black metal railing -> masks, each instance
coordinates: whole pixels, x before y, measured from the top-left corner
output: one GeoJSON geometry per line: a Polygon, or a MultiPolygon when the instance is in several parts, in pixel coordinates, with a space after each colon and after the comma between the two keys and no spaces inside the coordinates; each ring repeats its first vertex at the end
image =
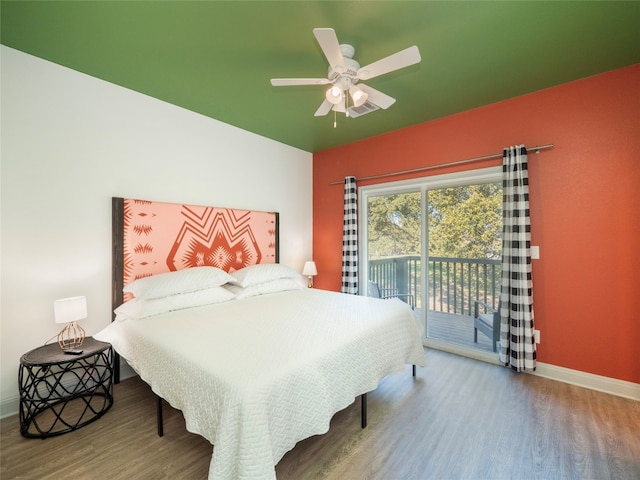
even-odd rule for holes
{"type": "MultiPolygon", "coordinates": [[[[429,257],[427,274],[428,308],[437,311],[462,315],[473,315],[474,300],[479,300],[494,307],[498,305],[500,289],[501,263],[499,260],[434,257],[429,257]]],[[[422,296],[420,291],[421,279],[421,263],[420,256],[409,255],[373,260],[369,260],[369,280],[375,281],[381,289],[396,289],[400,293],[413,295],[416,300],[416,307],[423,308],[422,296]]]]}

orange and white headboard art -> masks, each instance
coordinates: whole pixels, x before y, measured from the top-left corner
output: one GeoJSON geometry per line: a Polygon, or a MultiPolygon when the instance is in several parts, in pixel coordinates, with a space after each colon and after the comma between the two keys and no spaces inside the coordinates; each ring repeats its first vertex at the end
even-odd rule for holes
{"type": "Polygon", "coordinates": [[[196,266],[214,266],[229,272],[254,264],[279,262],[279,213],[168,203],[112,197],[113,248],[113,284],[112,311],[126,300],[122,290],[124,286],[139,278],[196,266]]]}

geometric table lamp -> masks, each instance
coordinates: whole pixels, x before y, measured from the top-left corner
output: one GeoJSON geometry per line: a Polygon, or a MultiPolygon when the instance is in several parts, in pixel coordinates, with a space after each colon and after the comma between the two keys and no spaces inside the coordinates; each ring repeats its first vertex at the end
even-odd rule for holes
{"type": "Polygon", "coordinates": [[[55,300],[54,304],[55,322],[67,324],[62,331],[58,334],[58,342],[62,350],[76,349],[81,346],[85,337],[85,331],[75,322],[87,318],[87,308],[86,297],[81,296],[55,300]]]}

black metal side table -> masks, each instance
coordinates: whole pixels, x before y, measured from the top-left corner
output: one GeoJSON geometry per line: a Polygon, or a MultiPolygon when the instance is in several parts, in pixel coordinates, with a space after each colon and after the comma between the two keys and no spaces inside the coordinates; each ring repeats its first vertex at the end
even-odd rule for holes
{"type": "Polygon", "coordinates": [[[35,349],[21,356],[19,375],[20,409],[19,415],[20,431],[24,437],[35,438],[45,438],[70,432],[82,427],[96,420],[106,413],[113,404],[113,351],[110,344],[86,337],[82,346],[83,353],[76,355],[65,354],[57,343],[46,345],[35,349]]]}

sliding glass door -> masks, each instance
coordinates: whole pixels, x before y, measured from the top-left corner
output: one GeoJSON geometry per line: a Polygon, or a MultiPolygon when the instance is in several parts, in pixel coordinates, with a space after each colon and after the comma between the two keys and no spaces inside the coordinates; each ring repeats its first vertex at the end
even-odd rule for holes
{"type": "Polygon", "coordinates": [[[493,351],[493,332],[483,326],[479,332],[476,327],[476,316],[489,314],[498,307],[501,260],[502,190],[500,182],[494,182],[432,189],[427,191],[427,221],[429,236],[429,244],[427,266],[427,296],[429,300],[427,312],[427,338],[465,348],[470,348],[489,352],[493,351]]]}
{"type": "Polygon", "coordinates": [[[425,344],[467,355],[471,351],[480,355],[493,354],[492,340],[485,332],[474,329],[474,317],[478,314],[490,314],[492,308],[497,307],[500,281],[501,219],[501,173],[499,167],[360,188],[361,269],[360,276],[366,288],[360,293],[384,297],[397,296],[411,305],[425,332],[425,344]]]}

